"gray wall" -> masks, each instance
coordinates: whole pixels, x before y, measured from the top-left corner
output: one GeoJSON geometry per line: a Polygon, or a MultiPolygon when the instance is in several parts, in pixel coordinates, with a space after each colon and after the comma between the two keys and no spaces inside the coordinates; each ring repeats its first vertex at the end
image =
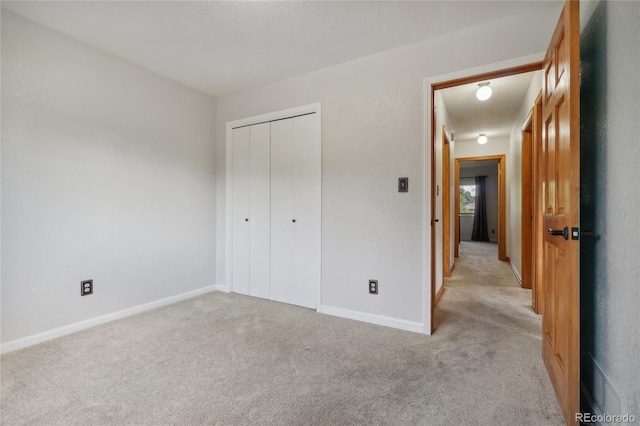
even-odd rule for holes
{"type": "Polygon", "coordinates": [[[430,272],[424,262],[432,255],[425,249],[430,230],[425,219],[431,214],[423,210],[429,182],[424,149],[424,80],[428,78],[543,52],[546,48],[559,14],[556,3],[547,8],[479,25],[472,28],[367,57],[218,99],[218,266],[218,283],[225,282],[225,160],[226,156],[225,129],[227,121],[322,101],[322,304],[358,315],[364,313],[393,320],[398,324],[420,325],[425,319],[423,283],[430,272]],[[379,279],[380,294],[373,298],[366,292],[369,278],[379,279]],[[407,175],[410,180],[409,193],[397,193],[397,179],[407,175]],[[504,34],[519,34],[516,38],[504,34]]]}
{"type": "Polygon", "coordinates": [[[215,163],[216,99],[159,76],[109,54],[6,11],[2,11],[2,208],[1,307],[2,339],[4,343],[206,287],[215,284],[215,163]],[[94,279],[94,295],[80,297],[80,280],[94,279]]]}
{"type": "Polygon", "coordinates": [[[590,353],[625,399],[622,410],[640,417],[640,274],[638,255],[640,251],[640,174],[637,169],[640,158],[640,84],[638,78],[640,67],[640,2],[601,2],[583,31],[581,38],[581,228],[595,231],[597,238],[584,238],[581,242],[581,330],[583,382],[593,394],[590,353]]]}

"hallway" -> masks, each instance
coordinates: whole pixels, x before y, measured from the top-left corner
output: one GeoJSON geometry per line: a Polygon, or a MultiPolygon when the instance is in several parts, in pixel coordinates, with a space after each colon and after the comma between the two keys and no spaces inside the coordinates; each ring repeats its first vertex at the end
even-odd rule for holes
{"type": "MultiPolygon", "coordinates": [[[[539,340],[541,339],[541,316],[536,315],[531,308],[531,290],[521,288],[508,263],[497,260],[497,244],[480,242],[462,241],[459,246],[460,254],[451,276],[444,279],[445,292],[437,308],[436,322],[438,326],[451,320],[458,321],[470,317],[487,327],[507,328],[514,332],[526,334],[539,340]],[[455,312],[456,316],[450,315],[455,312]]],[[[491,329],[486,331],[496,331],[491,329]]]]}
{"type": "Polygon", "coordinates": [[[500,383],[485,384],[483,394],[478,398],[485,398],[484,392],[491,393],[508,388],[511,402],[520,401],[523,406],[537,406],[540,411],[544,412],[545,424],[563,424],[561,412],[541,357],[541,316],[536,315],[531,308],[531,290],[521,288],[508,263],[497,260],[497,245],[492,243],[460,242],[460,255],[450,278],[445,278],[445,291],[436,309],[437,329],[435,335],[443,334],[454,336],[464,344],[459,344],[455,359],[447,365],[452,369],[452,363],[459,364],[459,368],[473,369],[473,365],[487,364],[493,366],[495,373],[502,376],[500,383]]]}

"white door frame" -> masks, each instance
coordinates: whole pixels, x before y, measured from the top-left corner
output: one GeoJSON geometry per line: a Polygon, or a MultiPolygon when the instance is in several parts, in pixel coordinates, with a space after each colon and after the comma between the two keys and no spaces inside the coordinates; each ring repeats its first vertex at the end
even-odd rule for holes
{"type": "MultiPolygon", "coordinates": [[[[423,87],[424,111],[423,145],[424,159],[424,176],[423,219],[423,334],[431,334],[432,327],[431,308],[432,304],[431,285],[431,267],[432,257],[436,254],[431,252],[432,227],[431,222],[431,200],[432,196],[431,189],[432,185],[431,178],[432,174],[431,165],[431,130],[432,126],[431,119],[431,111],[433,107],[431,100],[432,86],[443,82],[480,74],[498,71],[504,69],[511,68],[542,61],[545,55],[545,51],[535,54],[516,58],[481,66],[430,77],[424,79],[423,87]]],[[[443,246],[441,238],[440,241],[436,241],[436,251],[443,251],[443,246]]]]}
{"type": "MultiPolygon", "coordinates": [[[[226,151],[225,184],[226,188],[225,197],[225,245],[226,249],[225,278],[226,286],[229,292],[233,292],[233,260],[232,255],[233,251],[232,218],[232,196],[233,192],[232,165],[232,132],[233,128],[295,117],[306,114],[317,113],[321,124],[321,102],[315,103],[259,115],[226,122],[226,151]]],[[[322,280],[320,275],[318,282],[316,309],[320,308],[322,293],[322,280]]],[[[321,142],[321,128],[319,128],[320,136],[321,142]]],[[[322,265],[322,258],[319,263],[322,265]]],[[[322,241],[322,234],[320,238],[322,241]]]]}

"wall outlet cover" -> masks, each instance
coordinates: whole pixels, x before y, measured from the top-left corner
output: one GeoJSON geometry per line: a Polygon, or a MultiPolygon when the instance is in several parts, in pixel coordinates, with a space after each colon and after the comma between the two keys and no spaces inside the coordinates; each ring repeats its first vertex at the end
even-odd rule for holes
{"type": "Polygon", "coordinates": [[[378,294],[378,281],[376,280],[369,280],[369,293],[372,294],[378,294]]]}
{"type": "Polygon", "coordinates": [[[84,296],[93,294],[93,280],[86,280],[81,282],[81,296],[84,296]]]}

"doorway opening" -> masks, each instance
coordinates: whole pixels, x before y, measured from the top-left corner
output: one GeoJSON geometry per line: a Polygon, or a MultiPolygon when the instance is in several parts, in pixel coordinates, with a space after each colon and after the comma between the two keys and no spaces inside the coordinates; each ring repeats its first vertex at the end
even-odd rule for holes
{"type": "MultiPolygon", "coordinates": [[[[508,261],[506,254],[506,162],[506,154],[474,157],[455,158],[455,188],[459,189],[455,192],[454,213],[454,227],[455,231],[454,252],[454,258],[460,258],[460,246],[462,242],[476,241],[497,244],[496,257],[502,261],[508,261]],[[484,214],[479,214],[479,192],[477,188],[477,177],[485,177],[483,193],[484,214]],[[476,231],[482,227],[486,228],[486,238],[479,238],[476,231]],[[477,223],[483,220],[483,224],[477,223]]],[[[445,216],[449,213],[446,205],[445,205],[445,216]]]]}
{"type": "MultiPolygon", "coordinates": [[[[521,260],[521,247],[509,249],[517,254],[513,260],[509,257],[507,247],[521,244],[521,193],[514,192],[514,188],[509,188],[517,181],[520,188],[521,163],[513,168],[513,157],[509,158],[510,134],[516,120],[512,111],[519,112],[534,78],[540,80],[541,61],[529,64],[437,83],[430,85],[431,107],[431,174],[432,178],[431,199],[431,332],[436,331],[435,308],[444,291],[444,280],[452,275],[456,266],[456,260],[460,254],[460,242],[469,227],[468,222],[474,218],[469,209],[473,203],[468,199],[466,204],[460,205],[461,196],[470,196],[472,191],[460,193],[460,183],[475,186],[460,174],[460,165],[476,161],[493,160],[495,168],[494,181],[497,185],[498,212],[493,224],[487,226],[488,240],[497,243],[496,257],[500,260],[509,262],[520,282],[521,260]],[[476,100],[473,96],[479,85],[486,85],[487,81],[494,87],[495,99],[484,104],[489,109],[494,108],[493,114],[511,113],[511,122],[506,135],[504,128],[496,129],[491,117],[473,121],[481,115],[472,112],[471,107],[476,100]],[[506,83],[504,77],[512,77],[521,92],[516,106],[501,99],[506,83]],[[463,110],[460,114],[447,108],[450,99],[444,94],[447,89],[456,89],[457,93],[453,95],[454,103],[463,110]],[[488,145],[480,145],[476,140],[481,133],[489,138],[488,145]],[[512,175],[507,175],[507,162],[511,171],[512,175]],[[514,201],[519,206],[514,209],[514,201]]],[[[520,135],[522,121],[518,127],[518,135],[520,135]]]]}

